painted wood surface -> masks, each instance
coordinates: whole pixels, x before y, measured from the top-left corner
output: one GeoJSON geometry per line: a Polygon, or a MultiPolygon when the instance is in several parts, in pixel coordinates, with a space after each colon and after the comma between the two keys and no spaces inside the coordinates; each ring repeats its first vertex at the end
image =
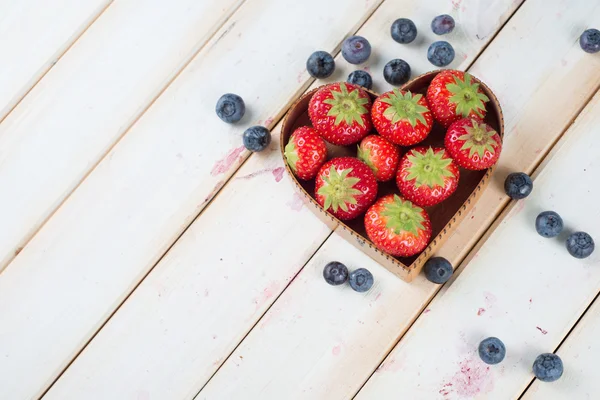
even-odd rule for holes
{"type": "Polygon", "coordinates": [[[0,66],[0,122],[35,84],[56,62],[113,0],[3,0],[0,4],[0,52],[2,59],[0,66]]]}
{"type": "MultiPolygon", "coordinates": [[[[284,376],[303,377],[305,387],[311,387],[312,393],[327,393],[327,398],[347,398],[357,391],[438,289],[420,277],[409,285],[399,281],[388,281],[380,266],[374,262],[364,262],[359,266],[369,268],[381,284],[387,285],[376,302],[366,300],[359,306],[339,298],[337,316],[318,314],[326,300],[316,295],[305,297],[283,295],[275,304],[274,312],[268,311],[264,318],[268,323],[252,331],[200,394],[199,398],[219,398],[220,392],[234,397],[243,393],[248,396],[268,395],[272,397],[285,395],[275,376],[285,380],[284,376]],[[369,328],[369,334],[358,333],[345,342],[347,351],[339,351],[340,337],[347,337],[347,329],[357,321],[364,322],[369,328]],[[321,316],[317,323],[313,318],[308,322],[293,319],[296,314],[306,315],[316,313],[321,316]],[[313,373],[312,366],[322,362],[326,364],[325,373],[313,373]],[[287,358],[292,351],[303,355],[301,359],[287,358]],[[317,325],[323,325],[320,335],[313,333],[317,325]],[[334,361],[329,357],[336,348],[337,357],[334,361]],[[271,343],[278,343],[277,351],[273,351],[271,343]],[[254,367],[257,359],[261,365],[260,369],[254,367]],[[238,361],[242,355],[244,363],[238,361]],[[348,371],[346,365],[353,365],[348,371]],[[381,315],[393,317],[385,319],[381,315]]],[[[531,75],[497,74],[488,73],[484,79],[499,96],[503,104],[512,104],[504,109],[508,124],[505,152],[501,158],[501,171],[488,190],[497,190],[509,170],[532,169],[544,154],[535,154],[532,145],[547,147],[559,137],[578,110],[598,87],[600,69],[589,67],[586,63],[596,64],[598,60],[583,54],[576,46],[576,40],[555,41],[552,57],[540,57],[537,48],[548,39],[544,29],[532,30],[531,25],[542,27],[570,27],[584,14],[590,19],[585,24],[593,24],[596,17],[583,12],[584,2],[578,3],[579,11],[572,11],[573,3],[527,1],[475,63],[473,71],[482,71],[480,64],[505,72],[511,71],[513,60],[521,56],[524,63],[536,63],[531,75]],[[579,87],[567,89],[580,94],[571,97],[567,106],[572,114],[554,109],[554,104],[538,96],[537,92],[546,93],[575,71],[587,75],[587,79],[573,82],[579,87]],[[545,114],[545,120],[538,119],[543,110],[537,110],[523,99],[540,100],[540,106],[552,109],[552,114],[545,114]],[[519,131],[531,117],[547,130],[543,132],[537,130],[519,131]],[[519,46],[508,46],[520,37],[519,46]],[[571,66],[568,72],[565,64],[571,66]]],[[[309,282],[306,291],[310,292],[321,284],[320,278],[308,270],[302,272],[286,291],[296,292],[295,286],[309,282]]],[[[474,232],[465,231],[461,225],[457,233],[465,239],[484,230],[486,221],[479,206],[473,215],[479,225],[474,232]]],[[[498,196],[482,207],[487,213],[500,209],[505,196],[498,196]]],[[[344,250],[338,249],[336,259],[352,251],[353,245],[346,243],[344,250]]],[[[461,261],[462,254],[454,254],[450,259],[456,266],[461,261]]]]}
{"type": "Polygon", "coordinates": [[[266,0],[252,0],[244,3],[111,152],[46,224],[0,276],[0,354],[8,355],[0,366],[0,373],[9,383],[0,387],[0,398],[18,398],[35,396],[48,387],[194,218],[239,163],[244,155],[241,145],[242,125],[228,126],[214,116],[215,100],[225,91],[235,90],[248,100],[250,108],[244,125],[274,117],[308,82],[305,66],[306,56],[315,48],[336,49],[345,35],[356,30],[380,1],[353,0],[351,7],[347,0],[301,2],[266,0]],[[283,31],[289,32],[290,39],[282,41],[279,34],[283,31]],[[229,77],[227,84],[215,85],[224,76],[229,77]],[[315,19],[313,9],[321,9],[320,17],[315,19]]]}
{"type": "Polygon", "coordinates": [[[600,381],[598,377],[598,359],[600,355],[600,343],[598,339],[600,335],[600,303],[597,299],[567,338],[556,353],[560,356],[564,366],[563,376],[557,381],[552,383],[545,383],[536,379],[524,394],[522,400],[534,400],[541,399],[548,400],[571,399],[587,399],[592,400],[598,397],[600,390],[600,381]]]}
{"type": "MultiPolygon", "coordinates": [[[[3,196],[0,217],[3,228],[0,232],[0,271],[7,265],[63,201],[196,53],[208,40],[243,0],[177,0],[170,2],[168,8],[162,0],[139,1],[135,0],[116,0],[97,20],[0,125],[0,187],[12,189],[3,196]]],[[[19,68],[21,62],[14,62],[15,68],[19,68]]]]}

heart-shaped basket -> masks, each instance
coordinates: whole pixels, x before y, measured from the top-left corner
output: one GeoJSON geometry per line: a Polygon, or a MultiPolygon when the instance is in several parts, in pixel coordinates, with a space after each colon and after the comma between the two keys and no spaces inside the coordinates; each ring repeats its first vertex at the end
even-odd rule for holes
{"type": "MultiPolygon", "coordinates": [[[[299,193],[306,199],[305,203],[313,212],[333,230],[337,231],[349,241],[403,280],[410,282],[421,270],[424,264],[454,231],[459,223],[475,204],[490,181],[494,167],[481,171],[472,171],[461,168],[459,184],[455,193],[443,202],[431,207],[425,207],[430,217],[433,231],[430,243],[420,254],[406,258],[394,257],[378,249],[367,237],[362,217],[343,222],[324,210],[314,198],[315,180],[299,181],[285,162],[284,149],[295,129],[301,126],[312,126],[308,114],[308,105],[312,95],[320,88],[316,88],[301,96],[291,107],[284,118],[280,140],[280,149],[287,171],[299,193]]],[[[485,121],[504,138],[504,125],[503,114],[497,98],[484,83],[474,78],[491,101],[486,106],[488,110],[485,121]]],[[[420,75],[399,88],[424,95],[431,81],[442,69],[420,75]]],[[[428,145],[444,147],[445,129],[436,122],[427,139],[415,146],[428,145]]],[[[328,143],[328,158],[343,156],[356,156],[356,146],[346,147],[334,146],[328,143]]],[[[391,193],[399,193],[393,179],[391,182],[379,183],[379,196],[391,193]]],[[[373,101],[378,95],[374,92],[367,90],[373,101]]]]}

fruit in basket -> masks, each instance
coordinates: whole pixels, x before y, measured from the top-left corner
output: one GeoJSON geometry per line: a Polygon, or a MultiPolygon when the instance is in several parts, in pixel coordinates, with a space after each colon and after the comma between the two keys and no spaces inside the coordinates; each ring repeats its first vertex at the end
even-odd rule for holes
{"type": "Polygon", "coordinates": [[[446,259],[442,257],[433,257],[428,259],[424,265],[424,273],[427,279],[431,282],[438,284],[442,284],[448,281],[453,274],[453,268],[450,262],[446,259]]]}
{"type": "Polygon", "coordinates": [[[242,98],[238,95],[230,93],[227,93],[220,97],[217,103],[216,108],[216,113],[220,119],[227,123],[234,123],[239,121],[244,116],[245,112],[245,104],[242,98]]]}
{"type": "Polygon", "coordinates": [[[328,77],[334,72],[335,68],[335,62],[332,56],[328,53],[324,51],[316,51],[309,57],[306,64],[307,72],[313,77],[319,79],[323,79],[328,77]]]}
{"type": "Polygon", "coordinates": [[[341,220],[349,220],[355,218],[364,212],[376,200],[378,187],[372,170],[364,163],[356,158],[348,157],[337,157],[325,163],[317,174],[315,186],[315,198],[322,208],[341,220]]]}
{"type": "Polygon", "coordinates": [[[535,227],[537,232],[542,236],[547,238],[556,237],[562,232],[563,228],[563,221],[559,214],[553,211],[544,211],[537,216],[535,223],[535,227]]]}
{"type": "Polygon", "coordinates": [[[425,211],[408,200],[404,199],[397,195],[391,194],[380,198],[370,207],[365,216],[365,229],[370,240],[381,250],[393,256],[409,257],[419,253],[425,249],[431,237],[432,231],[430,219],[425,211]]]}
{"type": "Polygon", "coordinates": [[[369,135],[363,139],[358,147],[358,158],[370,167],[374,174],[377,181],[383,182],[391,180],[395,176],[400,158],[400,151],[396,146],[384,138],[378,135],[369,135]]]}
{"type": "Polygon", "coordinates": [[[411,73],[411,69],[409,64],[405,61],[401,59],[395,59],[390,61],[385,65],[383,73],[384,78],[388,83],[392,85],[397,86],[401,85],[405,83],[410,79],[411,73]]]}
{"type": "Polygon", "coordinates": [[[356,70],[349,74],[348,79],[347,77],[347,82],[353,84],[363,87],[367,89],[371,89],[373,84],[372,78],[370,74],[363,70],[356,70]]]}
{"type": "Polygon", "coordinates": [[[321,167],[325,162],[327,158],[327,151],[326,144],[317,132],[312,128],[304,126],[296,129],[290,138],[288,143],[285,147],[284,154],[286,161],[296,176],[301,179],[306,180],[313,179],[321,167]]]}
{"type": "Polygon", "coordinates": [[[590,53],[596,53],[600,51],[600,31],[597,29],[589,29],[584,31],[580,38],[580,46],[585,52],[590,53]]]}
{"type": "Polygon", "coordinates": [[[319,89],[311,98],[308,110],[310,119],[314,127],[325,140],[335,145],[348,145],[358,143],[372,128],[370,113],[372,104],[368,93],[358,86],[342,82],[327,85],[319,89]]]}
{"type": "Polygon", "coordinates": [[[431,26],[432,31],[437,35],[442,35],[450,33],[455,28],[455,21],[450,15],[444,14],[435,17],[432,21],[431,26]]]}
{"type": "Polygon", "coordinates": [[[323,272],[323,276],[326,282],[331,285],[335,286],[340,285],[346,282],[348,278],[349,274],[347,267],[343,264],[337,261],[332,261],[325,265],[323,272]]]}
{"type": "Polygon", "coordinates": [[[584,232],[574,232],[567,238],[566,245],[568,252],[574,257],[582,259],[588,257],[594,252],[595,244],[592,238],[588,233],[584,232]]]}
{"type": "Polygon", "coordinates": [[[454,60],[455,56],[455,52],[451,44],[445,41],[437,41],[432,43],[428,49],[427,56],[429,62],[438,67],[443,67],[448,65],[454,60]]]}
{"type": "Polygon", "coordinates": [[[347,61],[352,64],[359,64],[363,63],[369,59],[371,52],[371,46],[367,39],[363,37],[359,36],[352,36],[344,40],[341,51],[343,58],[347,61]]]}
{"type": "Polygon", "coordinates": [[[351,288],[357,292],[365,292],[369,290],[373,286],[374,280],[373,276],[370,271],[364,268],[360,268],[350,273],[348,282],[351,288]]]}
{"type": "Polygon", "coordinates": [[[419,94],[414,94],[409,91],[402,91],[398,89],[394,89],[379,96],[374,102],[371,112],[373,124],[379,134],[393,143],[404,146],[409,146],[420,142],[428,136],[433,126],[433,116],[423,95],[419,94]]]}
{"type": "Polygon", "coordinates": [[[395,20],[391,26],[391,35],[393,39],[397,42],[402,44],[406,44],[412,42],[416,38],[417,34],[417,30],[416,26],[412,20],[405,18],[401,18],[396,20],[395,20]]]}
{"type": "Polygon", "coordinates": [[[254,152],[258,152],[262,151],[268,147],[271,141],[271,135],[270,131],[266,128],[262,126],[252,126],[244,131],[243,136],[243,143],[247,150],[254,152]]]}
{"type": "Polygon", "coordinates": [[[427,90],[427,101],[435,119],[445,127],[462,118],[478,118],[483,119],[486,114],[485,104],[489,99],[480,87],[480,83],[473,78],[470,74],[460,71],[454,70],[444,70],[435,76],[427,90]]]}
{"type": "Polygon", "coordinates": [[[563,365],[562,361],[559,356],[551,353],[545,353],[538,356],[535,360],[532,368],[533,372],[537,379],[543,382],[552,382],[558,380],[562,376],[563,372],[563,365]]]}
{"type": "Polygon", "coordinates": [[[453,194],[458,186],[459,176],[459,168],[445,149],[441,148],[427,147],[417,147],[408,151],[401,159],[396,178],[396,182],[401,194],[416,205],[423,207],[435,205],[446,199],[453,194]]]}
{"type": "Polygon", "coordinates": [[[502,147],[502,140],[497,132],[487,124],[477,119],[469,118],[464,118],[453,123],[448,129],[445,138],[445,146],[448,152],[458,165],[464,168],[472,170],[481,170],[486,169],[494,165],[498,160],[502,147]]]}
{"type": "Polygon", "coordinates": [[[519,200],[527,197],[532,191],[533,187],[533,183],[530,177],[526,174],[522,172],[515,172],[509,174],[506,178],[504,184],[504,189],[506,194],[511,198],[515,200],[519,200]]]}
{"type": "Polygon", "coordinates": [[[505,357],[506,353],[506,349],[504,343],[499,339],[495,337],[488,337],[480,342],[478,349],[479,355],[482,361],[490,365],[494,365],[500,363],[505,357]]]}

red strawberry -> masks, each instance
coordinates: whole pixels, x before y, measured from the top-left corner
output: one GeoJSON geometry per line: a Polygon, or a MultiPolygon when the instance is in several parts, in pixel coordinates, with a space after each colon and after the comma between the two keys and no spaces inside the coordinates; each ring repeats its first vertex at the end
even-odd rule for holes
{"type": "Polygon", "coordinates": [[[445,149],[441,148],[427,147],[418,147],[412,149],[403,156],[401,160],[396,179],[397,185],[402,195],[417,205],[422,207],[435,205],[449,197],[457,189],[459,178],[459,169],[445,149]]]}
{"type": "Polygon", "coordinates": [[[494,165],[498,160],[502,147],[502,141],[500,135],[488,125],[476,119],[465,118],[455,122],[449,127],[445,137],[445,146],[448,152],[458,165],[467,169],[474,170],[481,170],[486,169],[494,165]]]}
{"type": "Polygon", "coordinates": [[[352,219],[363,213],[373,202],[377,195],[377,184],[374,174],[366,164],[355,158],[349,157],[339,157],[328,161],[319,171],[316,178],[315,195],[317,201],[323,208],[341,220],[347,220],[352,219]]]}
{"type": "Polygon", "coordinates": [[[377,98],[374,102],[371,112],[373,123],[377,131],[385,138],[398,145],[407,146],[413,145],[420,142],[426,138],[432,129],[433,122],[433,118],[425,98],[420,94],[413,94],[409,91],[400,91],[398,88],[385,93],[377,98]]]}
{"type": "Polygon", "coordinates": [[[451,70],[444,70],[437,75],[432,81],[427,91],[427,100],[430,108],[436,120],[445,127],[459,119],[468,117],[473,118],[477,117],[483,119],[486,114],[485,102],[490,101],[480,87],[479,81],[467,73],[461,71],[451,70]]]}
{"type": "Polygon", "coordinates": [[[290,138],[288,143],[285,147],[284,152],[285,157],[288,164],[296,176],[301,179],[306,180],[313,179],[327,158],[327,149],[324,141],[313,128],[304,126],[296,129],[290,138]]]}
{"type": "Polygon", "coordinates": [[[381,250],[393,256],[408,257],[419,253],[425,249],[431,237],[432,231],[430,220],[425,210],[394,194],[390,194],[379,199],[374,205],[370,207],[365,216],[365,226],[368,237],[381,250]]]}
{"type": "Polygon", "coordinates": [[[358,147],[358,158],[365,163],[371,168],[375,175],[376,180],[381,182],[391,180],[395,175],[400,157],[400,152],[398,148],[383,137],[376,135],[369,135],[363,139],[358,147]]]}
{"type": "Polygon", "coordinates": [[[356,85],[341,82],[327,85],[318,90],[311,98],[308,110],[310,119],[314,127],[325,140],[335,145],[346,145],[355,144],[365,137],[372,128],[370,117],[370,112],[372,104],[368,93],[356,85]]]}

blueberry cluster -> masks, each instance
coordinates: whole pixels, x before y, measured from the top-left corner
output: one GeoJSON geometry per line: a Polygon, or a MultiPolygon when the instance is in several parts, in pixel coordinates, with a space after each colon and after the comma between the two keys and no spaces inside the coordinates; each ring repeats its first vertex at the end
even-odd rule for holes
{"type": "Polygon", "coordinates": [[[343,284],[347,281],[352,289],[358,292],[366,292],[373,286],[374,280],[373,275],[366,268],[360,268],[350,273],[345,265],[336,261],[329,262],[324,268],[323,273],[324,280],[331,285],[336,286],[343,284]]]}

